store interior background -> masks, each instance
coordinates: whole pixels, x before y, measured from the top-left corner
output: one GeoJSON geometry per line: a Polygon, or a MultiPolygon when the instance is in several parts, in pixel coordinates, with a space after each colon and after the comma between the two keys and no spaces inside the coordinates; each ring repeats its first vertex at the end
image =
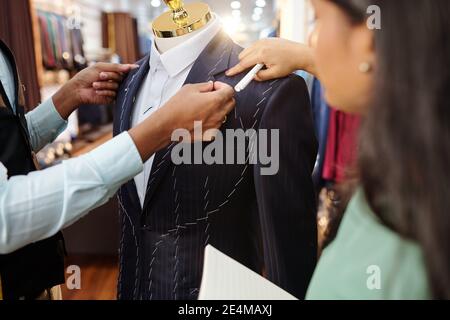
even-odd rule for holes
{"type": "MultiPolygon", "coordinates": [[[[132,63],[138,60],[148,52],[152,42],[151,21],[167,9],[162,0],[0,0],[2,19],[0,23],[0,36],[15,52],[22,80],[25,86],[28,106],[35,106],[51,96],[65,82],[87,65],[99,61],[132,63]]],[[[119,235],[117,201],[113,199],[96,211],[64,231],[68,254],[67,265],[78,265],[81,269],[81,290],[70,290],[63,286],[63,299],[85,299],[108,300],[116,298],[117,262],[119,235]]],[[[258,39],[273,36],[278,36],[302,42],[306,41],[312,13],[308,0],[202,0],[210,5],[211,9],[222,18],[225,30],[236,42],[245,47],[258,39]]],[[[55,143],[45,148],[38,156],[41,167],[47,167],[57,164],[66,159],[82,155],[112,138],[112,106],[84,106],[70,118],[68,130],[61,135],[55,143]]]]}

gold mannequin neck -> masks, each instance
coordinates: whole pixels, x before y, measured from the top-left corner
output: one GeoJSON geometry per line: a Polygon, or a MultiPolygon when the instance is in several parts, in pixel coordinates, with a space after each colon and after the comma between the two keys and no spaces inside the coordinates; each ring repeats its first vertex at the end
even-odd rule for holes
{"type": "Polygon", "coordinates": [[[167,5],[171,10],[164,13],[154,21],[152,26],[155,36],[161,38],[170,38],[177,37],[189,34],[202,28],[208,24],[213,18],[212,14],[208,5],[203,3],[194,3],[184,6],[183,1],[181,0],[164,0],[167,5]]]}

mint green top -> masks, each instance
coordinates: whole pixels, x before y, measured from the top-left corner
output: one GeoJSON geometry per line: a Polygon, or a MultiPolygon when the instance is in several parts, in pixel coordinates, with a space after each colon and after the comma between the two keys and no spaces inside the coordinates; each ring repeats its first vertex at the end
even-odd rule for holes
{"type": "Polygon", "coordinates": [[[352,199],[342,221],[337,237],[324,251],[313,276],[306,298],[310,300],[353,300],[357,299],[368,300],[376,299],[389,300],[430,299],[431,295],[421,249],[414,243],[404,239],[383,225],[368,206],[363,191],[359,190],[352,199]]]}

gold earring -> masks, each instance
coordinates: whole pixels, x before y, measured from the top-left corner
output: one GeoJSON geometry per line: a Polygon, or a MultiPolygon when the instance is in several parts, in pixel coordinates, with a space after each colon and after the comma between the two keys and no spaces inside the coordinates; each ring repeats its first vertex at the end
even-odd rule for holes
{"type": "Polygon", "coordinates": [[[372,71],[372,67],[371,63],[367,62],[364,62],[359,65],[359,71],[362,73],[368,73],[372,71]]]}

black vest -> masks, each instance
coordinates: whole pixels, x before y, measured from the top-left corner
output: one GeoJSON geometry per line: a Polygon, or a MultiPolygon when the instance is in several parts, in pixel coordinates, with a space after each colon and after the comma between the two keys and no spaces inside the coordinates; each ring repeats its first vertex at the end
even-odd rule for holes
{"type": "MultiPolygon", "coordinates": [[[[3,292],[4,300],[17,299],[34,299],[46,289],[64,282],[64,245],[62,235],[60,233],[53,237],[27,246],[8,255],[0,255],[0,274],[3,292]]],[[[8,176],[25,175],[37,169],[34,163],[24,111],[24,102],[23,89],[20,83],[13,55],[4,43],[0,39],[0,49],[11,65],[14,72],[16,107],[15,114],[3,87],[0,81],[0,161],[8,170],[8,176]]]]}

